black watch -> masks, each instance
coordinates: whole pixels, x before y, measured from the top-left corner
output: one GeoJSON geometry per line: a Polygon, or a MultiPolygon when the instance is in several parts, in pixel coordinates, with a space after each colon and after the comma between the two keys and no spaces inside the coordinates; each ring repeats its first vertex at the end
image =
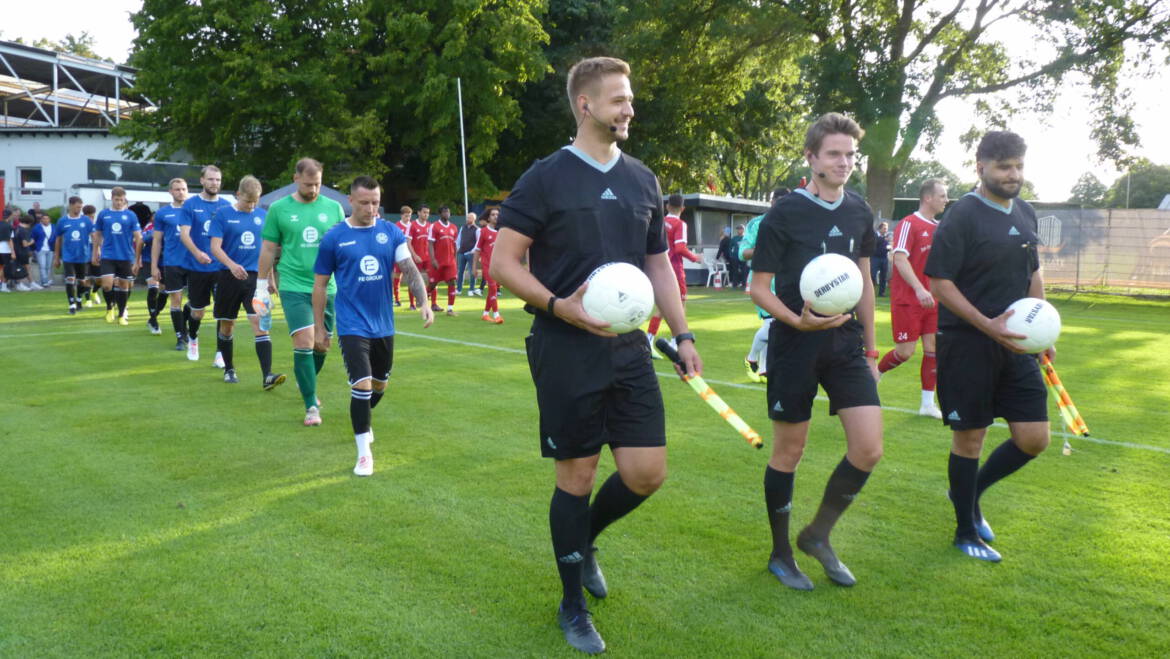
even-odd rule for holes
{"type": "Polygon", "coordinates": [[[685,332],[674,336],[674,338],[676,345],[680,342],[686,340],[690,340],[694,345],[695,341],[695,335],[691,332],[685,332]]]}

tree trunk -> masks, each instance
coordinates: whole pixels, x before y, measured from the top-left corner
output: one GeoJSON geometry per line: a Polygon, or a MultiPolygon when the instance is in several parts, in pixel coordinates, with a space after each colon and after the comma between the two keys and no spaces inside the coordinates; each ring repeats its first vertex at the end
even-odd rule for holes
{"type": "Polygon", "coordinates": [[[878,218],[890,220],[893,212],[894,198],[894,191],[898,172],[895,167],[888,165],[878,165],[871,160],[866,172],[867,200],[878,218]]]}

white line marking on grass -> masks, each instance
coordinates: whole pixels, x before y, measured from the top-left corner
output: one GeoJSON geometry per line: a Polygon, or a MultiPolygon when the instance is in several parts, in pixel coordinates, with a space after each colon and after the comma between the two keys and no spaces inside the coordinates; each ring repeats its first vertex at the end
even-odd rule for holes
{"type": "MultiPolygon", "coordinates": [[[[1120,441],[1110,440],[1098,437],[1083,437],[1065,432],[1054,432],[1050,434],[1055,437],[1071,439],[1093,443],[1170,454],[1170,448],[1120,441]]],[[[464,346],[517,354],[525,354],[524,350],[508,347],[414,333],[398,331],[397,334],[410,337],[464,346]]],[[[766,393],[766,388],[760,385],[715,380],[704,378],[707,382],[721,386],[766,393]]],[[[882,406],[881,410],[917,416],[917,410],[890,406],[882,406]]],[[[655,372],[661,378],[671,379],[679,376],[673,372],[655,372]]],[[[1008,424],[994,422],[993,427],[1007,429],[1008,424]]],[[[827,397],[817,395],[816,400],[827,402],[827,397]]]]}

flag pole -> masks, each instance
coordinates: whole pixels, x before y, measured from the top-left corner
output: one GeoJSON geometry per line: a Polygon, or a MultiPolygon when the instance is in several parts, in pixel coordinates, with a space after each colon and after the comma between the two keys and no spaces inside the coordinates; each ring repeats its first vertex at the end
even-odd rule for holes
{"type": "Polygon", "coordinates": [[[460,134],[463,184],[464,210],[465,215],[469,212],[468,199],[467,176],[466,151],[461,85],[461,78],[457,77],[457,91],[460,134]]]}

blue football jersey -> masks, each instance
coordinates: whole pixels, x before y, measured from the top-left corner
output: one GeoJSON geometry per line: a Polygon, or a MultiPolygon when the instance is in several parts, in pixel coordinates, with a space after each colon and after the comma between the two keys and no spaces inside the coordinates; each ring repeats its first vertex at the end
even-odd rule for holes
{"type": "MultiPolygon", "coordinates": [[[[182,206],[181,224],[190,227],[189,235],[197,248],[210,256],[210,237],[209,233],[212,219],[217,211],[222,207],[231,207],[230,203],[221,198],[213,202],[204,200],[201,196],[197,195],[186,200],[182,206]]],[[[190,256],[186,267],[190,270],[205,272],[213,272],[224,268],[214,257],[210,264],[199,264],[194,257],[190,256]]]]}
{"type": "Polygon", "coordinates": [[[82,215],[76,218],[64,217],[57,224],[57,234],[62,241],[61,248],[61,261],[69,263],[85,263],[90,261],[92,255],[91,234],[93,230],[93,224],[87,216],[82,215]]]}
{"type": "Polygon", "coordinates": [[[209,237],[222,239],[222,248],[231,260],[242,266],[247,271],[257,271],[261,242],[261,235],[266,211],[258,207],[248,212],[242,212],[229,205],[218,210],[212,219],[209,237]]]}
{"type": "Polygon", "coordinates": [[[119,210],[104,209],[98,213],[94,230],[102,232],[102,241],[100,252],[100,259],[133,261],[135,257],[134,250],[134,233],[141,229],[136,215],[128,209],[119,210]]]}
{"type": "Polygon", "coordinates": [[[182,242],[179,227],[181,223],[182,209],[168,204],[159,209],[154,216],[154,230],[163,243],[160,261],[164,264],[186,268],[189,268],[190,253],[182,242]]]}
{"type": "Polygon", "coordinates": [[[333,226],[322,239],[313,271],[319,275],[333,275],[336,281],[335,311],[338,335],[354,335],[369,338],[379,338],[394,335],[392,280],[393,268],[397,260],[410,257],[405,236],[395,225],[378,219],[371,227],[355,228],[346,220],[333,226]]]}

